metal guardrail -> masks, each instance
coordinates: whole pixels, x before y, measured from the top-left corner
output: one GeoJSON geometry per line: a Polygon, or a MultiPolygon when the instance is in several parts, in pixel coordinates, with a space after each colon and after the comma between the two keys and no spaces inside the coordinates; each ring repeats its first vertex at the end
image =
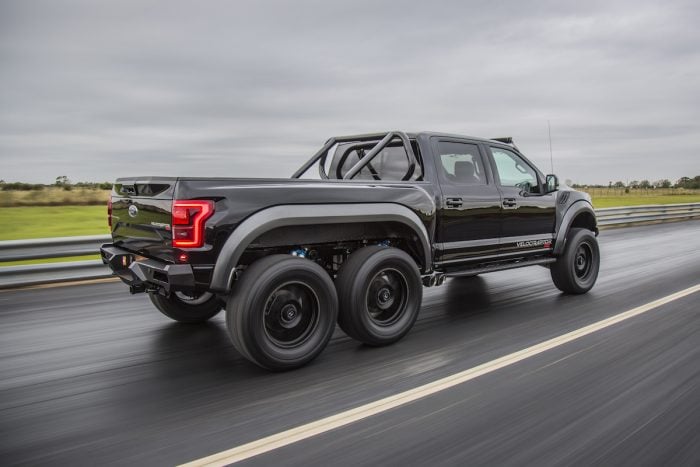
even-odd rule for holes
{"type": "MultiPolygon", "coordinates": [[[[16,266],[0,266],[0,289],[33,285],[111,277],[111,271],[98,260],[88,260],[86,261],[77,261],[16,266]]],[[[98,254],[100,245],[111,240],[110,235],[98,236],[66,237],[8,241],[0,241],[0,262],[60,258],[98,254]]],[[[596,209],[599,227],[605,228],[646,223],[693,219],[700,219],[700,203],[634,206],[596,209]]]]}
{"type": "Polygon", "coordinates": [[[103,264],[101,260],[88,260],[84,261],[77,261],[31,265],[17,266],[10,266],[0,267],[0,289],[5,289],[33,285],[37,285],[54,283],[107,278],[111,276],[111,271],[103,264]]]}
{"type": "Polygon", "coordinates": [[[606,208],[595,210],[599,226],[604,228],[639,223],[662,222],[672,220],[682,220],[687,219],[700,218],[700,203],[685,203],[683,204],[652,205],[606,208]]]}
{"type": "MultiPolygon", "coordinates": [[[[76,261],[48,263],[14,266],[0,266],[0,289],[60,282],[95,279],[110,277],[112,272],[99,260],[76,261]]],[[[110,235],[94,235],[90,236],[62,237],[22,240],[0,241],[0,262],[28,260],[36,260],[75,257],[99,254],[99,249],[102,244],[112,241],[110,235]]]]}
{"type": "Polygon", "coordinates": [[[22,240],[0,241],[0,261],[6,262],[11,261],[60,258],[91,255],[98,254],[100,246],[111,241],[111,235],[94,235],[90,236],[63,237],[22,240]]]}

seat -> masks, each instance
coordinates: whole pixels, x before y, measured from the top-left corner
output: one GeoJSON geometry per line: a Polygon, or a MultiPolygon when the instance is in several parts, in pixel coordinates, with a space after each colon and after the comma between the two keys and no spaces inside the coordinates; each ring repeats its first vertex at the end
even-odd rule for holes
{"type": "Polygon", "coordinates": [[[469,161],[457,161],[454,166],[455,174],[454,173],[455,180],[459,183],[463,183],[472,184],[480,182],[479,178],[475,175],[475,168],[473,163],[469,161]]]}

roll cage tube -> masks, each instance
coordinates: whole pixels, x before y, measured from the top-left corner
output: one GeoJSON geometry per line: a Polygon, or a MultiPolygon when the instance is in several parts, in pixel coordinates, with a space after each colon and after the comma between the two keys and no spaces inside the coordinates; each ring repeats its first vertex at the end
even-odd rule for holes
{"type": "MultiPolygon", "coordinates": [[[[345,146],[344,150],[338,161],[337,166],[335,169],[335,175],[336,179],[343,179],[342,169],[350,153],[355,150],[359,150],[363,152],[358,152],[360,160],[365,154],[364,149],[369,145],[374,146],[372,142],[357,142],[345,146]]],[[[381,180],[381,178],[376,170],[372,165],[371,162],[367,162],[367,167],[375,180],[381,180]]],[[[411,170],[410,161],[408,154],[407,157],[409,164],[409,169],[411,172],[409,178],[416,169],[411,170]]]]}
{"type": "MultiPolygon", "coordinates": [[[[358,155],[360,159],[364,156],[364,148],[369,143],[357,142],[359,143],[354,143],[347,146],[340,157],[335,171],[335,175],[336,179],[343,179],[342,169],[348,157],[353,150],[358,150],[358,155]]],[[[368,163],[367,167],[375,180],[381,180],[378,173],[370,163],[368,163]]]]}
{"type": "MultiPolygon", "coordinates": [[[[408,137],[405,132],[397,131],[393,131],[388,133],[364,156],[347,172],[343,179],[348,180],[353,178],[379,154],[383,149],[395,139],[399,138],[402,142],[406,151],[409,164],[409,168],[402,180],[408,180],[414,174],[417,161],[408,137]]],[[[292,178],[299,178],[311,167],[318,162],[319,164],[319,173],[322,179],[329,179],[328,175],[325,170],[325,164],[328,152],[335,144],[346,142],[369,142],[377,139],[378,135],[361,135],[359,136],[333,137],[328,140],[320,150],[299,169],[292,176],[292,178]]],[[[372,167],[371,171],[376,179],[375,171],[372,167]]]]}
{"type": "MultiPolygon", "coordinates": [[[[332,146],[333,147],[337,142],[337,138],[333,137],[328,140],[322,148],[291,176],[291,178],[299,178],[322,157],[325,162],[325,157],[332,146]]],[[[322,173],[325,174],[325,169],[322,173]]],[[[326,174],[326,178],[328,178],[326,174]]]]}
{"type": "Polygon", "coordinates": [[[398,137],[402,140],[409,159],[409,168],[406,174],[402,179],[403,181],[410,179],[415,170],[416,159],[411,147],[410,142],[407,136],[404,132],[390,132],[378,143],[348,171],[343,178],[345,181],[353,178],[379,154],[392,140],[398,137]]]}

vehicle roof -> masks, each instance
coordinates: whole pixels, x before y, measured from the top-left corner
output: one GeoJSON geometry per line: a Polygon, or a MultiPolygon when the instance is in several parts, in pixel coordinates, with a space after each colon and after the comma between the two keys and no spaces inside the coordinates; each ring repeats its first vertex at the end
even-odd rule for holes
{"type": "MultiPolygon", "coordinates": [[[[419,136],[424,136],[433,137],[431,136],[454,138],[473,140],[491,144],[500,144],[505,146],[512,147],[512,145],[489,138],[477,137],[450,133],[429,131],[419,131],[417,132],[405,132],[410,139],[415,139],[419,136]]],[[[352,135],[342,135],[341,138],[349,138],[353,137],[362,138],[376,137],[379,139],[383,138],[389,131],[383,132],[352,135]]]]}

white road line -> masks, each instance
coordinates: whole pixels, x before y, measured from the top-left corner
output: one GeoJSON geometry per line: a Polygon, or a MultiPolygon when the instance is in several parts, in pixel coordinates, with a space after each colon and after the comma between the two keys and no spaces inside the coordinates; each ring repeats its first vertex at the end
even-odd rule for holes
{"type": "Polygon", "coordinates": [[[521,361],[644,313],[694,293],[700,291],[700,284],[691,287],[592,324],[472,368],[415,388],[309,423],[262,438],[182,465],[189,467],[200,466],[223,466],[250,458],[273,450],[347,425],[453,387],[499,369],[521,361]]]}

